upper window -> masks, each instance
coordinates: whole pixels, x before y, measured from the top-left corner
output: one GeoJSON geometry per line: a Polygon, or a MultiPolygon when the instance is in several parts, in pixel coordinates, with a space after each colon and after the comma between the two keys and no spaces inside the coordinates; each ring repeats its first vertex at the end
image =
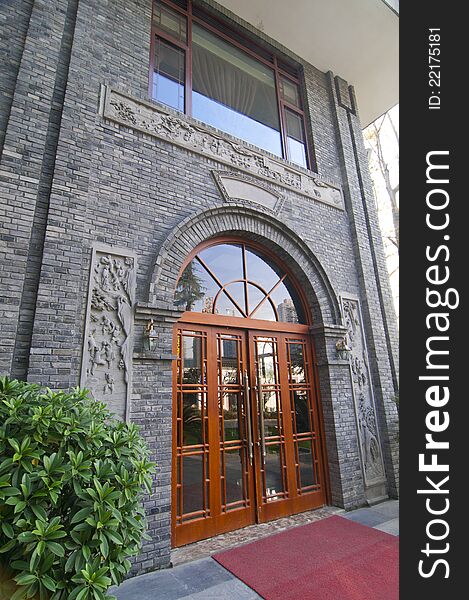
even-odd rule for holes
{"type": "Polygon", "coordinates": [[[240,242],[240,243],[222,243],[207,247],[200,251],[188,265],[180,277],[176,293],[176,304],[189,311],[216,314],[233,317],[249,318],[294,323],[305,323],[301,302],[291,280],[281,268],[262,254],[240,242]]]}
{"type": "Polygon", "coordinates": [[[309,167],[308,150],[298,77],[275,57],[260,49],[255,53],[252,42],[242,45],[239,40],[232,39],[220,25],[216,27],[193,10],[191,0],[183,1],[154,0],[150,81],[152,98],[252,144],[304,167],[309,167]]]}

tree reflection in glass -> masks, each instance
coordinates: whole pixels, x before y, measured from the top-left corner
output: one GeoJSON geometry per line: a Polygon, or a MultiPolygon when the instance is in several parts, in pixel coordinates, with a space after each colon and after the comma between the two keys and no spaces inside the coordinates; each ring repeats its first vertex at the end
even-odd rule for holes
{"type": "Polygon", "coordinates": [[[195,303],[204,297],[206,288],[204,287],[202,278],[195,271],[193,261],[186,267],[179,280],[177,289],[175,293],[175,305],[183,307],[187,311],[191,311],[195,303]]]}

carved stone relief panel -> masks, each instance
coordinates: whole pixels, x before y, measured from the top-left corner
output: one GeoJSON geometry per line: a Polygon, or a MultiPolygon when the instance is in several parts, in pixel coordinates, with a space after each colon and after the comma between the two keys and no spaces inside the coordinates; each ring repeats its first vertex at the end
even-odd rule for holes
{"type": "Polygon", "coordinates": [[[362,321],[360,308],[358,300],[342,297],[341,301],[345,326],[347,330],[346,339],[347,345],[351,350],[349,357],[354,396],[362,463],[366,486],[371,485],[384,480],[385,475],[372,386],[370,375],[369,362],[362,321]]]}
{"type": "Polygon", "coordinates": [[[136,260],[135,256],[124,250],[107,248],[103,246],[96,246],[93,250],[89,285],[85,335],[82,358],[81,385],[89,389],[95,398],[106,402],[110,410],[123,420],[128,417],[128,402],[131,381],[133,316],[135,300],[136,260]]]}
{"type": "Polygon", "coordinates": [[[184,115],[176,114],[161,105],[142,101],[110,88],[103,86],[102,90],[100,111],[105,118],[182,147],[233,168],[236,168],[260,179],[289,189],[316,201],[344,210],[342,191],[339,185],[325,180],[316,174],[297,167],[284,160],[262,152],[249,145],[217,132],[212,128],[204,126],[197,121],[184,115]]]}

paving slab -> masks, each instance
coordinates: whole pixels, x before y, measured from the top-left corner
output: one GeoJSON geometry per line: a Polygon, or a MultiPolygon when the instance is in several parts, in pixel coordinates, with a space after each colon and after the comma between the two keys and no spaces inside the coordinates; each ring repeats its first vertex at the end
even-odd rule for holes
{"type": "Polygon", "coordinates": [[[254,591],[211,558],[205,558],[170,569],[166,569],[132,578],[124,582],[117,588],[113,588],[109,591],[120,600],[216,600],[256,600],[260,598],[254,591]]]}
{"type": "Polygon", "coordinates": [[[364,508],[353,511],[349,513],[344,513],[340,515],[347,519],[367,526],[374,527],[383,523],[389,520],[388,516],[372,511],[368,508],[364,508]]]}
{"type": "Polygon", "coordinates": [[[399,536],[399,519],[395,518],[397,519],[393,519],[375,527],[375,529],[379,529],[381,531],[388,533],[392,535],[399,536]]]}
{"type": "Polygon", "coordinates": [[[202,591],[183,598],[180,600],[258,600],[263,600],[257,593],[242,582],[235,579],[211,587],[202,591]]]}

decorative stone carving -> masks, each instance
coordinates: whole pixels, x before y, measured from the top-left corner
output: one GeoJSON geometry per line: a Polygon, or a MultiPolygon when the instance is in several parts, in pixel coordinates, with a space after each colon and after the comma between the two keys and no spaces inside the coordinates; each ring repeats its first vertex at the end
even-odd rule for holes
{"type": "Polygon", "coordinates": [[[82,360],[81,385],[89,389],[94,397],[107,403],[111,411],[123,419],[127,418],[132,362],[132,340],[133,314],[135,301],[136,257],[125,251],[96,245],[93,252],[89,285],[85,337],[82,360]]]}
{"type": "Polygon", "coordinates": [[[227,202],[251,202],[259,205],[266,209],[273,214],[278,214],[285,200],[280,193],[267,184],[253,177],[239,173],[224,171],[211,171],[223,196],[227,202]]]}
{"type": "Polygon", "coordinates": [[[366,346],[359,303],[356,299],[342,298],[342,307],[345,326],[347,330],[346,342],[351,350],[349,358],[351,371],[360,445],[361,455],[366,485],[372,485],[384,480],[385,475],[378,429],[366,346]]]}
{"type": "Polygon", "coordinates": [[[258,151],[246,144],[236,142],[228,136],[219,135],[213,130],[186,116],[177,116],[159,104],[144,102],[107,87],[103,86],[105,97],[102,106],[102,113],[105,118],[183,147],[187,149],[281,186],[313,199],[343,210],[344,206],[341,190],[339,186],[326,181],[314,174],[298,168],[283,160],[258,151]]]}

